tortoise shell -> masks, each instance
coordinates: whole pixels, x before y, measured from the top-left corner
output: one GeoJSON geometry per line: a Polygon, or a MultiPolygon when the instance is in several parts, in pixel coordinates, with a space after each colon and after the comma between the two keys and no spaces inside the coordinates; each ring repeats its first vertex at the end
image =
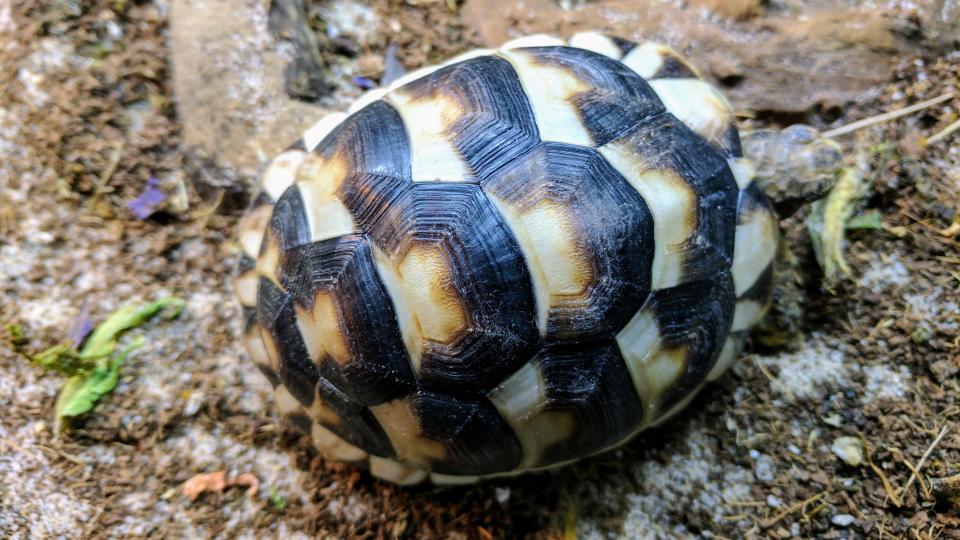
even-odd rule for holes
{"type": "Polygon", "coordinates": [[[266,168],[262,190],[240,225],[243,255],[236,287],[246,315],[245,341],[251,357],[275,388],[278,407],[330,459],[364,463],[377,477],[407,485],[421,480],[454,483],[554,466],[615,447],[680,409],[708,381],[717,377],[738,355],[748,328],[761,316],[769,301],[778,225],[768,201],[751,180],[750,163],[743,159],[734,116],[725,98],[669,47],[586,33],[565,41],[541,35],[517,40],[497,50],[479,50],[415,73],[362,97],[348,112],[324,118],[266,168]]]}

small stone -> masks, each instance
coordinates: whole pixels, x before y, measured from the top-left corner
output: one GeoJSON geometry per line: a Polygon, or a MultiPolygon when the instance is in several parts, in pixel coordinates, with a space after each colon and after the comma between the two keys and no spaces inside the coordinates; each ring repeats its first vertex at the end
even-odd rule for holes
{"type": "Polygon", "coordinates": [[[773,495],[768,495],[766,501],[768,506],[776,508],[782,506],[782,501],[777,497],[773,495]]]}
{"type": "Polygon", "coordinates": [[[509,501],[511,495],[511,491],[509,487],[496,487],[495,490],[495,498],[499,504],[504,505],[509,501]]]}
{"type": "Polygon", "coordinates": [[[364,77],[376,78],[384,72],[384,61],[381,56],[374,54],[367,54],[357,59],[354,66],[355,74],[364,77]]]}
{"type": "Polygon", "coordinates": [[[843,461],[848,465],[856,467],[861,465],[864,460],[864,451],[862,441],[854,437],[845,436],[835,439],[831,446],[831,450],[843,461]]]}
{"type": "Polygon", "coordinates": [[[847,527],[851,525],[855,522],[855,518],[848,514],[838,514],[831,517],[831,522],[835,525],[843,527],[847,527]]]}

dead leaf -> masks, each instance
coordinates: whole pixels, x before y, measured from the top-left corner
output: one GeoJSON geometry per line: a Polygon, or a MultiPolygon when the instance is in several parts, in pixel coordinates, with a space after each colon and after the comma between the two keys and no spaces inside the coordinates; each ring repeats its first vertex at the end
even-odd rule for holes
{"type": "Polygon", "coordinates": [[[195,500],[203,493],[207,491],[222,492],[229,487],[234,486],[243,486],[247,487],[246,494],[249,497],[255,497],[259,488],[259,480],[253,475],[249,473],[245,473],[241,474],[234,479],[229,479],[226,475],[226,471],[218,471],[216,472],[198,474],[189,479],[183,484],[182,491],[191,501],[195,500]]]}

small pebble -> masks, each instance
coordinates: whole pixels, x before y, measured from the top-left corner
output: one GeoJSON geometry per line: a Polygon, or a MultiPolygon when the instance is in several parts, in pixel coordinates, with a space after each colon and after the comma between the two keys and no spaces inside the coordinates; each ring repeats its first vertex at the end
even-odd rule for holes
{"type": "Polygon", "coordinates": [[[509,501],[511,495],[511,491],[509,487],[496,487],[495,490],[495,498],[499,504],[504,505],[509,501]]]}
{"type": "Polygon", "coordinates": [[[832,516],[831,521],[834,525],[845,527],[849,526],[855,522],[855,518],[848,514],[839,514],[832,516]]]}
{"type": "Polygon", "coordinates": [[[766,501],[768,505],[768,506],[776,508],[781,506],[782,505],[782,501],[780,499],[773,495],[768,495],[766,501]]]}
{"type": "Polygon", "coordinates": [[[354,66],[356,75],[364,77],[373,78],[379,77],[384,71],[384,59],[378,55],[372,54],[367,54],[357,59],[354,66]]]}
{"type": "Polygon", "coordinates": [[[845,436],[834,440],[831,446],[832,452],[848,465],[856,467],[861,465],[864,461],[864,453],[862,441],[858,438],[845,436]]]}

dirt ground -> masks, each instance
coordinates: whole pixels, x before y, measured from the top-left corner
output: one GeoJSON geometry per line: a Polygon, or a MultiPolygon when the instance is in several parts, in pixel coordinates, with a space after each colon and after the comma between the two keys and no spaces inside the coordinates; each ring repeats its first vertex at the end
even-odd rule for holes
{"type": "MultiPolygon", "coordinates": [[[[6,0],[0,7],[0,323],[22,326],[31,352],[64,342],[77,321],[102,319],[119,306],[174,294],[187,302],[181,317],[133,331],[147,340],[123,365],[119,387],[59,437],[52,431],[53,404],[64,377],[35,366],[14,350],[12,335],[0,337],[0,536],[14,538],[557,538],[960,538],[960,504],[944,479],[960,474],[960,135],[927,140],[960,117],[960,50],[943,25],[957,22],[954,2],[933,2],[935,19],[897,2],[878,7],[894,41],[865,30],[858,38],[885,59],[854,67],[840,86],[819,75],[817,102],[797,104],[794,87],[772,95],[766,82],[775,51],[765,49],[732,63],[722,45],[766,35],[765,47],[783,46],[784,19],[803,21],[802,10],[847,6],[847,2],[767,2],[702,0],[685,4],[662,25],[687,12],[685,42],[675,28],[658,36],[687,52],[730,92],[747,125],[762,126],[802,120],[826,129],[952,92],[955,96],[918,113],[837,138],[866,171],[867,191],[855,211],[873,226],[849,231],[846,252],[852,275],[828,287],[817,267],[801,215],[783,225],[803,266],[807,299],[801,342],[789,350],[752,350],[728,375],[706,389],[681,416],[618,451],[551,472],[457,488],[400,488],[376,481],[362,471],[322,461],[294,431],[277,422],[266,383],[245,359],[238,338],[242,324],[228,282],[238,251],[233,229],[254,180],[184,145],[168,57],[168,3],[121,0],[6,0]],[[236,487],[190,501],[179,488],[195,474],[222,471],[254,474],[261,486],[252,498],[236,487]],[[152,188],[162,194],[155,208],[143,198],[152,188]],[[704,54],[710,39],[718,43],[717,54],[704,54]]],[[[335,93],[322,97],[328,105],[360,92],[357,85],[376,84],[394,43],[398,61],[410,69],[497,38],[496,32],[564,31],[593,25],[621,32],[625,2],[521,2],[483,14],[482,2],[378,0],[360,9],[377,31],[320,41],[335,93]]],[[[829,69],[826,57],[837,49],[818,45],[810,54],[812,69],[829,69]]],[[[338,21],[312,18],[321,37],[338,21]]]]}

